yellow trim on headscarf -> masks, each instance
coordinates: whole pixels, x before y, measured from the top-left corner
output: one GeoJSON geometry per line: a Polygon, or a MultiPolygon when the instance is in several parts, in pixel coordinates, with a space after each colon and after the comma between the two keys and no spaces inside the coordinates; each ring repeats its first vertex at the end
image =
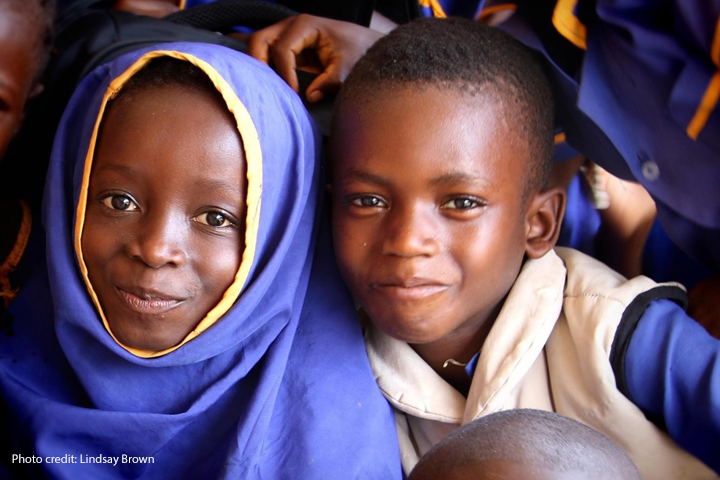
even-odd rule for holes
{"type": "Polygon", "coordinates": [[[704,128],[720,98],[720,72],[716,72],[713,76],[704,94],[696,112],[686,130],[687,135],[694,140],[696,140],[704,128]]]}
{"type": "Polygon", "coordinates": [[[573,12],[578,0],[558,0],[554,9],[552,18],[552,22],[556,29],[562,36],[581,49],[586,50],[587,48],[586,42],[587,32],[586,26],[575,16],[573,12]]]}
{"type": "Polygon", "coordinates": [[[556,145],[562,144],[566,142],[566,136],[565,132],[560,132],[554,135],[554,145],[558,146],[556,145]]]}
{"type": "Polygon", "coordinates": [[[150,358],[161,356],[174,351],[206,330],[225,314],[238,298],[248,278],[255,256],[260,217],[263,174],[262,170],[263,162],[258,133],[247,110],[230,86],[211,65],[192,55],[175,51],[153,51],[144,55],[112,82],[104,96],[94,128],[86,158],[76,217],[75,238],[75,248],[82,275],[92,299],[101,317],[105,327],[115,341],[129,352],[139,357],[150,358]],[[245,246],[241,263],[233,282],[228,288],[219,302],[178,345],[162,351],[148,351],[125,346],[113,335],[95,292],[91,285],[82,253],[82,233],[84,225],[90,176],[99,130],[108,101],[115,97],[125,83],[152,59],[167,56],[190,62],[205,72],[222,96],[230,112],[234,115],[243,144],[246,158],[248,183],[245,246]]]}
{"type": "Polygon", "coordinates": [[[419,0],[419,4],[424,7],[431,7],[434,17],[439,18],[446,18],[447,16],[441,6],[438,0],[419,0]]]}
{"type": "Polygon", "coordinates": [[[184,10],[186,7],[186,0],[180,0],[178,4],[178,8],[181,10],[184,10]]]}
{"type": "Polygon", "coordinates": [[[17,293],[17,290],[13,289],[10,283],[9,275],[16,269],[24,253],[28,243],[30,235],[32,223],[32,216],[31,211],[27,203],[20,199],[20,205],[22,209],[22,218],[20,227],[17,234],[15,244],[5,260],[0,267],[0,296],[3,300],[4,306],[7,309],[17,293]]]}

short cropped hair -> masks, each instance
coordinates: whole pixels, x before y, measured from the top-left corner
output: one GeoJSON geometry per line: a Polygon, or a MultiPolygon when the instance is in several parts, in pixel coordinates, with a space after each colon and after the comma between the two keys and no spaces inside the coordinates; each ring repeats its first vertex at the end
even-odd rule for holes
{"type": "Polygon", "coordinates": [[[499,95],[510,109],[509,116],[514,123],[517,141],[526,142],[529,156],[526,183],[526,193],[546,188],[553,155],[553,121],[554,109],[551,91],[537,54],[504,32],[468,19],[456,18],[427,18],[413,21],[399,27],[375,43],[357,63],[347,78],[336,101],[333,132],[348,104],[358,105],[380,97],[388,90],[430,86],[457,91],[469,95],[499,95]]]}
{"type": "Polygon", "coordinates": [[[437,444],[423,456],[415,468],[429,478],[442,478],[441,472],[449,472],[453,467],[478,465],[485,461],[498,460],[535,466],[558,472],[584,472],[591,478],[602,480],[640,480],[640,475],[632,461],[620,447],[604,435],[581,423],[553,412],[529,409],[515,409],[500,412],[480,418],[460,428],[437,444]]]}
{"type": "Polygon", "coordinates": [[[56,0],[0,0],[0,7],[7,7],[15,11],[20,12],[33,28],[37,29],[37,39],[35,52],[37,63],[37,70],[36,81],[39,81],[44,70],[51,55],[55,32],[56,0]]]}

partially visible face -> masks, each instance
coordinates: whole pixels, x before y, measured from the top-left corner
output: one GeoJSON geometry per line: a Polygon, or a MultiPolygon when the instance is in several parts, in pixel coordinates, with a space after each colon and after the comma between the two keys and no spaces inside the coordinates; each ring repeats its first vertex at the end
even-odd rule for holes
{"type": "Polygon", "coordinates": [[[337,257],[344,278],[356,298],[376,325],[388,335],[411,344],[429,344],[452,337],[463,338],[478,332],[488,320],[493,321],[523,262],[527,232],[524,197],[526,145],[517,139],[500,107],[489,94],[470,97],[454,91],[428,88],[424,90],[401,90],[388,93],[364,106],[343,112],[334,145],[333,210],[333,234],[337,257]]]}
{"type": "Polygon", "coordinates": [[[23,10],[11,7],[5,2],[0,1],[0,66],[0,162],[10,142],[22,123],[26,102],[31,93],[38,66],[38,57],[37,53],[39,33],[35,24],[24,17],[23,10]]]}
{"type": "Polygon", "coordinates": [[[179,344],[208,312],[217,304],[238,270],[244,245],[246,188],[246,165],[240,137],[236,126],[223,105],[219,105],[205,93],[182,87],[168,87],[160,89],[144,90],[120,100],[110,108],[103,120],[90,180],[87,211],[82,238],[82,251],[92,286],[98,296],[112,332],[121,343],[132,348],[159,351],[179,344]]]}

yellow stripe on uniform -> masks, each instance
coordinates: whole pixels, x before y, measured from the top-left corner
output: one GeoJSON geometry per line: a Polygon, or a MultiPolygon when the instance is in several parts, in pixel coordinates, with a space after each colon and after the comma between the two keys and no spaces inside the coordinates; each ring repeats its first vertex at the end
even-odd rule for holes
{"type": "Polygon", "coordinates": [[[712,112],[715,108],[720,97],[720,72],[716,72],[713,76],[704,94],[700,104],[694,116],[686,129],[687,135],[694,140],[696,140],[706,124],[712,112]]]}
{"type": "Polygon", "coordinates": [[[558,0],[553,13],[552,22],[558,32],[565,38],[579,48],[586,50],[587,48],[586,42],[587,32],[586,26],[575,16],[573,12],[578,0],[558,0]]]}
{"type": "Polygon", "coordinates": [[[434,17],[439,18],[446,18],[447,16],[441,6],[438,0],[419,0],[419,4],[424,7],[431,7],[434,17]]]}
{"type": "MultiPolygon", "coordinates": [[[[720,97],[720,72],[716,72],[711,79],[695,114],[689,124],[686,130],[687,135],[694,140],[696,140],[704,128],[717,104],[720,97]]],[[[720,20],[719,18],[715,31],[710,53],[711,59],[715,66],[720,68],[720,20]]]]}
{"type": "Polygon", "coordinates": [[[711,58],[716,67],[720,68],[720,17],[717,23],[715,32],[711,48],[711,58]]]}
{"type": "Polygon", "coordinates": [[[11,302],[17,294],[17,290],[13,289],[10,283],[9,275],[16,269],[23,255],[28,243],[30,235],[32,222],[32,217],[30,209],[27,203],[21,200],[20,203],[22,210],[22,218],[21,223],[14,246],[3,263],[0,267],[0,299],[2,299],[4,304],[4,308],[8,308],[11,302]]]}
{"type": "Polygon", "coordinates": [[[504,11],[516,11],[518,7],[516,4],[509,3],[507,4],[502,4],[491,6],[486,8],[481,11],[477,18],[479,20],[483,20],[489,16],[504,11]]]}

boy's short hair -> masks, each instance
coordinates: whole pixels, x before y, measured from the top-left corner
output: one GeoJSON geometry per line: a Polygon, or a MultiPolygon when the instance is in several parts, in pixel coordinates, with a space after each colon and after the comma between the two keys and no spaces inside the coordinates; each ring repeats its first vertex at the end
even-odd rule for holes
{"type": "Polygon", "coordinates": [[[32,25],[37,27],[39,33],[36,51],[37,59],[37,74],[36,81],[39,81],[42,74],[46,66],[51,54],[55,31],[56,0],[0,0],[0,6],[6,6],[23,14],[32,25]]]}
{"type": "Polygon", "coordinates": [[[509,35],[495,28],[483,25],[475,21],[459,18],[425,18],[402,25],[375,43],[357,63],[347,78],[336,101],[334,126],[349,102],[355,104],[381,98],[385,91],[413,86],[455,90],[466,95],[499,94],[515,119],[516,138],[508,141],[527,141],[529,160],[526,193],[545,188],[553,156],[553,122],[554,108],[549,84],[536,54],[509,35]]]}
{"type": "Polygon", "coordinates": [[[586,472],[590,478],[605,479],[640,479],[637,469],[625,452],[609,438],[582,423],[552,412],[530,409],[512,409],[486,416],[467,424],[454,432],[437,444],[421,459],[416,468],[427,469],[426,474],[441,473],[454,467],[475,465],[484,461],[497,460],[531,465],[559,472],[586,472]]]}

